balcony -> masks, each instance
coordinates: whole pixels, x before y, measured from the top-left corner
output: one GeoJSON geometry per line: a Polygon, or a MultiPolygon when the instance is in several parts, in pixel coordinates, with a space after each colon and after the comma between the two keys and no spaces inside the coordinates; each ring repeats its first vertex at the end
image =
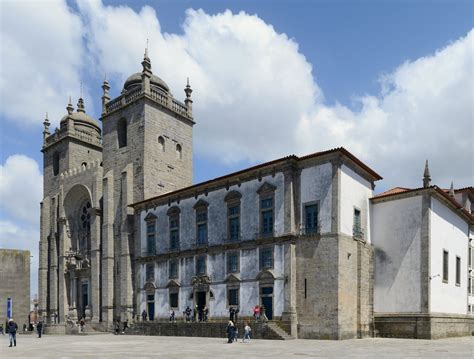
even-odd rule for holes
{"type": "Polygon", "coordinates": [[[364,231],[362,227],[357,225],[354,225],[353,228],[353,235],[354,239],[363,240],[365,240],[364,231]]]}
{"type": "Polygon", "coordinates": [[[310,227],[302,226],[300,227],[299,234],[302,236],[312,236],[319,235],[321,231],[321,227],[319,223],[317,226],[310,227]]]}

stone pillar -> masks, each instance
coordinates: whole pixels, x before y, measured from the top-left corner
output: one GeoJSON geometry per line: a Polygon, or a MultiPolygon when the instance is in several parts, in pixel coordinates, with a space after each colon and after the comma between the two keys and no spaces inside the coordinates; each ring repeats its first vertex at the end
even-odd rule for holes
{"type": "Polygon", "coordinates": [[[38,288],[38,314],[41,319],[48,315],[47,309],[48,281],[48,253],[49,249],[48,240],[48,235],[50,231],[49,212],[49,198],[45,198],[41,204],[40,230],[39,253],[38,288]]]}
{"type": "Polygon", "coordinates": [[[297,339],[297,322],[296,299],[296,247],[294,243],[284,243],[284,275],[285,279],[284,290],[284,306],[282,316],[282,320],[285,321],[290,322],[291,330],[291,336],[297,339]]]}
{"type": "Polygon", "coordinates": [[[67,315],[69,311],[67,300],[67,292],[65,278],[65,247],[67,243],[69,243],[68,237],[67,226],[67,219],[64,217],[60,217],[59,220],[60,231],[59,236],[58,266],[58,273],[57,277],[58,285],[58,297],[59,322],[65,322],[65,315],[67,315]]]}
{"type": "Polygon", "coordinates": [[[58,307],[58,254],[56,245],[57,241],[56,236],[53,232],[49,237],[50,259],[50,266],[49,289],[49,309],[50,321],[54,323],[54,313],[57,313],[59,308],[58,307]]]}
{"type": "Polygon", "coordinates": [[[74,271],[71,270],[69,273],[70,273],[70,284],[69,289],[70,287],[69,296],[70,300],[69,301],[70,305],[69,307],[68,314],[71,320],[76,321],[77,321],[78,318],[77,313],[77,279],[74,271]]]}
{"type": "Polygon", "coordinates": [[[120,243],[120,310],[120,315],[122,320],[128,319],[131,320],[133,316],[133,297],[132,274],[131,248],[133,248],[133,209],[127,206],[133,202],[133,169],[131,164],[128,164],[126,172],[122,172],[121,191],[122,195],[121,210],[122,216],[121,220],[120,243]]]}
{"type": "Polygon", "coordinates": [[[422,214],[420,234],[420,240],[421,244],[420,249],[420,282],[421,286],[420,290],[421,298],[421,313],[430,313],[430,241],[430,225],[431,221],[430,217],[431,211],[431,195],[430,193],[431,189],[425,189],[422,198],[422,214]]]}
{"type": "Polygon", "coordinates": [[[289,234],[299,234],[300,220],[300,179],[301,169],[297,168],[296,164],[283,168],[284,180],[284,233],[289,234]]]}
{"type": "Polygon", "coordinates": [[[113,323],[113,305],[114,271],[114,230],[113,226],[114,218],[114,208],[113,185],[113,175],[110,173],[103,178],[103,201],[102,250],[102,320],[110,325],[113,323]]]}
{"type": "Polygon", "coordinates": [[[332,197],[331,216],[332,219],[331,224],[331,231],[334,235],[340,232],[341,201],[341,172],[342,160],[339,158],[335,158],[337,159],[331,160],[332,168],[332,190],[331,199],[332,197]]]}
{"type": "Polygon", "coordinates": [[[91,321],[97,323],[100,319],[100,256],[100,222],[101,220],[99,208],[92,208],[91,213],[91,249],[90,262],[91,268],[90,291],[90,299],[89,304],[92,308],[92,316],[91,321]]]}

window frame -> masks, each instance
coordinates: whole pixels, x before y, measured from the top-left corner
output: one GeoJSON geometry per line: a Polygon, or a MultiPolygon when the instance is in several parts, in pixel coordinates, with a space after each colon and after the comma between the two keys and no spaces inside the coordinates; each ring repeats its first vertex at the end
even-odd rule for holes
{"type": "Polygon", "coordinates": [[[225,199],[227,210],[227,241],[231,242],[235,241],[239,241],[241,238],[241,199],[242,195],[237,191],[231,191],[226,195],[225,199]],[[233,236],[232,223],[235,219],[237,223],[237,230],[236,236],[233,236]],[[237,208],[237,213],[231,213],[231,209],[237,208]]]}
{"type": "Polygon", "coordinates": [[[260,247],[259,250],[259,269],[260,271],[265,270],[274,269],[275,262],[275,258],[274,257],[275,253],[274,246],[270,246],[266,247],[260,247]],[[264,263],[264,259],[263,257],[265,252],[268,252],[266,251],[271,251],[271,256],[272,262],[271,266],[265,266],[264,263]]]}
{"type": "Polygon", "coordinates": [[[122,148],[127,147],[128,143],[128,124],[126,119],[124,118],[120,118],[117,122],[116,128],[117,138],[117,148],[122,148]]]}
{"type": "Polygon", "coordinates": [[[170,280],[173,279],[179,279],[179,260],[175,259],[170,259],[168,262],[168,277],[170,280]],[[176,267],[175,271],[172,271],[172,266],[176,266],[176,267]],[[176,273],[173,273],[174,272],[176,273]]]}
{"type": "Polygon", "coordinates": [[[303,223],[304,227],[303,227],[305,235],[309,235],[316,234],[320,233],[319,222],[319,201],[314,201],[310,202],[307,202],[303,204],[303,223]],[[312,228],[314,227],[308,227],[307,214],[307,208],[315,206],[316,208],[316,221],[314,229],[312,228]]]}
{"type": "Polygon", "coordinates": [[[442,266],[442,279],[443,283],[448,283],[449,281],[449,251],[445,249],[443,249],[442,266]]]}
{"type": "Polygon", "coordinates": [[[461,258],[460,256],[456,256],[455,267],[456,265],[455,272],[455,285],[457,286],[461,286],[461,258]]]}
{"type": "Polygon", "coordinates": [[[277,187],[267,182],[265,182],[257,191],[259,198],[259,235],[262,237],[270,237],[274,236],[275,226],[275,194],[277,187]],[[266,213],[271,213],[271,231],[265,231],[264,222],[264,217],[266,213]],[[263,202],[270,199],[271,199],[272,203],[270,207],[262,206],[263,202]]]}
{"type": "Polygon", "coordinates": [[[207,256],[205,255],[201,255],[194,257],[196,258],[195,271],[196,276],[200,276],[207,275],[207,256]],[[204,263],[203,270],[204,271],[200,271],[200,267],[199,264],[202,259],[203,263],[204,263]]]}
{"type": "Polygon", "coordinates": [[[146,252],[147,256],[155,255],[157,254],[156,245],[156,217],[152,219],[147,219],[145,220],[146,226],[146,252]],[[149,228],[153,228],[153,231],[149,231],[149,228]],[[152,247],[149,243],[153,243],[152,247]]]}
{"type": "Polygon", "coordinates": [[[240,287],[231,286],[233,287],[228,287],[226,291],[227,301],[227,307],[239,306],[240,304],[240,287]],[[231,291],[236,293],[235,297],[236,301],[236,303],[231,303],[231,298],[232,300],[231,294],[230,296],[231,291]]]}
{"type": "Polygon", "coordinates": [[[167,211],[168,219],[169,241],[169,251],[180,251],[180,210],[178,206],[173,206],[167,211]]]}
{"type": "Polygon", "coordinates": [[[208,208],[209,204],[204,200],[200,199],[193,207],[195,210],[195,242],[196,246],[208,246],[208,234],[209,236],[208,229],[208,208]],[[205,232],[205,238],[201,242],[200,237],[200,228],[204,228],[205,232]]]}
{"type": "Polygon", "coordinates": [[[146,263],[145,266],[145,282],[154,282],[155,280],[155,267],[153,263],[146,263]],[[151,274],[151,275],[148,274],[152,273],[151,274]]]}
{"type": "Polygon", "coordinates": [[[240,253],[241,252],[237,251],[226,252],[226,272],[227,274],[240,273],[240,253]],[[232,270],[230,267],[230,257],[232,256],[236,256],[236,270],[232,270]]]}
{"type": "Polygon", "coordinates": [[[358,207],[354,206],[353,209],[353,232],[352,234],[354,238],[364,239],[364,231],[362,223],[362,210],[358,207]],[[359,220],[357,222],[356,218],[357,219],[359,220]],[[355,214],[358,213],[358,215],[355,214]]]}
{"type": "Polygon", "coordinates": [[[169,306],[172,309],[178,309],[179,307],[179,290],[174,289],[172,290],[170,289],[168,294],[169,306]],[[172,296],[176,296],[176,306],[173,306],[172,300],[172,296]]]}

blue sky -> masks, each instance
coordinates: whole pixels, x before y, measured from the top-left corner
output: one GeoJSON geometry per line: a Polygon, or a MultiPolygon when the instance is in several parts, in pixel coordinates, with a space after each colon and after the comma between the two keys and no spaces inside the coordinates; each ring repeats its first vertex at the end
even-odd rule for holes
{"type": "Polygon", "coordinates": [[[75,106],[83,82],[86,109],[94,118],[99,118],[101,86],[105,71],[110,80],[113,94],[117,96],[126,77],[139,69],[146,37],[150,39],[150,55],[154,72],[168,83],[176,98],[183,99],[185,79],[190,76],[193,89],[196,124],[194,134],[194,181],[198,182],[290,153],[303,154],[343,145],[385,178],[377,186],[377,192],[396,185],[419,187],[425,158],[429,158],[434,182],[447,188],[453,179],[457,188],[473,184],[473,101],[473,3],[469,1],[122,1],[105,1],[71,1],[5,1],[0,4],[1,25],[0,102],[0,246],[37,249],[42,162],[42,123],[46,111],[56,126],[71,95],[75,106]]]}

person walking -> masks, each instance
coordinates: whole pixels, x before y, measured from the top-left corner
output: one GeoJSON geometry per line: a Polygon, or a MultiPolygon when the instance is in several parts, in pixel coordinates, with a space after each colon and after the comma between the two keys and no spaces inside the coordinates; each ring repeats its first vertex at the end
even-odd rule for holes
{"type": "Polygon", "coordinates": [[[209,310],[207,306],[208,305],[206,305],[203,310],[203,321],[206,322],[208,321],[208,318],[209,310]]]}
{"type": "Polygon", "coordinates": [[[125,334],[125,332],[128,328],[128,319],[125,319],[124,323],[123,321],[123,327],[122,334],[125,334]]]}
{"type": "Polygon", "coordinates": [[[85,322],[84,318],[85,317],[81,318],[80,323],[80,330],[82,334],[84,331],[85,326],[85,322]]]}
{"type": "Polygon", "coordinates": [[[38,338],[41,338],[42,336],[43,329],[43,325],[42,321],[39,321],[37,324],[37,328],[38,338]]]}
{"type": "Polygon", "coordinates": [[[197,322],[197,318],[199,309],[197,303],[194,307],[193,314],[193,321],[196,322],[197,322]]]}
{"type": "Polygon", "coordinates": [[[115,323],[114,330],[115,328],[115,335],[119,335],[120,329],[120,319],[117,319],[115,323]]]}
{"type": "Polygon", "coordinates": [[[264,306],[260,306],[260,315],[262,319],[265,323],[268,322],[268,317],[266,315],[266,310],[264,306]]]}
{"type": "Polygon", "coordinates": [[[242,341],[242,343],[245,343],[246,341],[250,342],[250,337],[251,329],[247,322],[246,324],[245,322],[244,331],[244,335],[242,341]]]}
{"type": "Polygon", "coordinates": [[[226,329],[227,333],[228,342],[226,343],[233,343],[234,335],[235,326],[234,325],[232,321],[229,321],[226,329]]]}
{"type": "Polygon", "coordinates": [[[176,322],[175,317],[175,313],[173,309],[170,309],[170,314],[169,321],[172,322],[176,322]]]}
{"type": "Polygon", "coordinates": [[[257,305],[256,305],[253,310],[253,315],[255,319],[255,320],[257,323],[260,319],[260,307],[257,305]]]}
{"type": "Polygon", "coordinates": [[[144,322],[147,320],[147,313],[145,309],[142,311],[142,318],[144,322]]]}
{"type": "Polygon", "coordinates": [[[229,320],[233,322],[235,322],[235,310],[233,306],[232,305],[229,309],[229,320]]]}
{"type": "Polygon", "coordinates": [[[13,347],[12,346],[13,343],[16,348],[16,335],[18,328],[18,326],[11,317],[8,322],[7,328],[9,335],[10,344],[9,347],[13,347]]]}

